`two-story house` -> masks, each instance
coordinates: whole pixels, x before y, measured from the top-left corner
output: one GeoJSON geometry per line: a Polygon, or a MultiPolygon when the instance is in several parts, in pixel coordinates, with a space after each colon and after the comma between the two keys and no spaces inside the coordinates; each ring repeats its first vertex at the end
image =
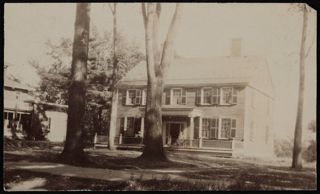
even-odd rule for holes
{"type": "Polygon", "coordinates": [[[30,125],[30,121],[33,108],[32,104],[25,101],[33,99],[32,95],[29,93],[34,90],[34,89],[11,79],[5,75],[4,78],[4,105],[3,109],[4,133],[5,136],[11,136],[10,127],[9,123],[16,119],[17,123],[17,130],[22,132],[24,126],[30,125]]]}
{"type": "MultiPolygon", "coordinates": [[[[242,154],[250,156],[270,156],[273,152],[273,137],[272,116],[273,88],[267,62],[264,58],[253,56],[241,56],[236,48],[230,56],[213,58],[175,58],[170,66],[166,80],[162,100],[163,144],[168,147],[180,149],[205,150],[235,154],[242,154]]],[[[140,63],[130,71],[117,85],[117,97],[113,104],[116,117],[112,118],[116,120],[115,133],[115,144],[141,144],[143,136],[146,99],[147,72],[145,63],[140,63]]]]}

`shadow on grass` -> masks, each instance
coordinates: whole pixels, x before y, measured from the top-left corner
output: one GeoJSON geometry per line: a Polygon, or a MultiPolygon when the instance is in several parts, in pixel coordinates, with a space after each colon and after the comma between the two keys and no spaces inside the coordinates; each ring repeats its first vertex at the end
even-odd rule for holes
{"type": "MultiPolygon", "coordinates": [[[[139,158],[128,157],[122,156],[110,156],[103,154],[92,154],[88,153],[88,161],[69,164],[72,165],[82,167],[95,168],[110,169],[114,170],[133,169],[137,170],[142,169],[155,169],[178,168],[187,168],[198,167],[192,164],[188,164],[172,161],[167,161],[163,162],[155,161],[151,162],[143,160],[139,158]]],[[[20,153],[19,152],[15,153],[5,153],[4,155],[5,161],[17,162],[18,161],[41,162],[62,163],[58,158],[60,152],[56,151],[33,151],[24,151],[20,153]]]]}
{"type": "MultiPolygon", "coordinates": [[[[223,182],[219,183],[214,182],[210,183],[199,180],[199,181],[190,180],[186,181],[171,180],[169,177],[163,177],[160,184],[158,179],[154,178],[150,180],[143,180],[142,176],[140,178],[118,181],[110,181],[82,178],[54,175],[48,173],[38,172],[33,172],[25,170],[10,170],[5,172],[4,187],[7,190],[13,190],[18,188],[16,187],[27,182],[32,183],[28,185],[29,186],[23,190],[47,190],[51,191],[68,190],[83,190],[106,191],[120,191],[118,190],[127,191],[144,191],[146,190],[151,191],[155,190],[166,191],[188,191],[223,190],[229,190],[235,186],[231,185],[229,189],[223,182]],[[36,184],[34,180],[39,179],[43,180],[40,184],[36,184]]],[[[242,187],[240,184],[240,188],[235,189],[241,189],[242,187]]]]}

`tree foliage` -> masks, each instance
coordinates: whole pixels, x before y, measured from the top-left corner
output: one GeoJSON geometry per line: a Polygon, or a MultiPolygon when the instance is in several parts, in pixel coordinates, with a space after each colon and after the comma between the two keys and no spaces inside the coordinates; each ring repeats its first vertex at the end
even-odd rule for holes
{"type": "MultiPolygon", "coordinates": [[[[112,60],[113,56],[112,41],[112,34],[107,31],[102,34],[98,32],[97,27],[93,25],[90,30],[89,47],[89,52],[87,68],[87,85],[86,99],[87,103],[85,117],[86,115],[86,131],[92,135],[87,136],[92,139],[93,131],[99,134],[106,134],[108,131],[109,118],[111,102],[111,94],[110,87],[112,83],[112,79],[113,65],[112,60]]],[[[61,38],[59,41],[55,42],[48,40],[46,44],[48,50],[47,53],[51,60],[48,64],[40,64],[35,59],[28,62],[36,68],[41,78],[40,86],[37,91],[37,95],[41,101],[62,104],[68,104],[68,89],[70,85],[71,68],[72,50],[72,40],[68,38],[61,38]]],[[[145,59],[137,43],[130,41],[122,34],[118,32],[117,43],[117,47],[118,69],[115,77],[116,81],[120,80],[128,71],[141,61],[145,59]]]]}

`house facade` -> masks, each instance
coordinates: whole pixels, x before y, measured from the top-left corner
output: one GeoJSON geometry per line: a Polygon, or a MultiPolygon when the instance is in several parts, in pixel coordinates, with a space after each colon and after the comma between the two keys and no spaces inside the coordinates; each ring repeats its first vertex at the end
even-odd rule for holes
{"type": "MultiPolygon", "coordinates": [[[[273,134],[272,119],[273,87],[267,63],[265,59],[255,56],[248,56],[232,55],[227,57],[207,58],[175,58],[168,71],[162,98],[163,143],[166,147],[184,150],[194,150],[211,151],[251,156],[271,156],[273,152],[273,134]]],[[[141,63],[132,69],[117,85],[117,94],[113,104],[113,117],[115,124],[110,129],[115,131],[115,144],[142,144],[144,129],[144,124],[147,87],[146,63],[141,63]]]]}
{"type": "Polygon", "coordinates": [[[36,101],[32,93],[34,89],[6,76],[5,73],[4,82],[4,86],[3,90],[4,94],[3,122],[4,125],[3,130],[4,136],[7,137],[12,138],[14,133],[18,138],[22,139],[26,138],[31,131],[33,117],[38,117],[42,127],[47,139],[52,142],[62,142],[65,140],[67,124],[67,111],[68,105],[63,105],[36,101]],[[12,125],[16,124],[16,131],[12,134],[12,125]],[[40,109],[43,111],[38,111],[40,109]]]}
{"type": "Polygon", "coordinates": [[[32,110],[33,112],[33,107],[31,103],[25,102],[26,101],[33,99],[33,96],[29,93],[35,89],[24,85],[20,83],[5,76],[4,79],[4,86],[3,90],[4,94],[3,119],[4,128],[3,126],[4,136],[12,136],[10,124],[11,125],[14,120],[17,126],[18,135],[22,136],[22,132],[30,125],[32,110]]]}

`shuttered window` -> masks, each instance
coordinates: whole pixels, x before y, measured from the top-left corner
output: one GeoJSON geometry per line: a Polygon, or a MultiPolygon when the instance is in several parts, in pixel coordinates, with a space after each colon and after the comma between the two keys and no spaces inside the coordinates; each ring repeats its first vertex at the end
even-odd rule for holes
{"type": "Polygon", "coordinates": [[[131,89],[127,90],[123,97],[122,102],[126,104],[124,105],[142,105],[143,101],[143,91],[140,89],[131,89]]]}
{"type": "Polygon", "coordinates": [[[221,133],[220,137],[223,138],[230,138],[231,124],[231,119],[222,119],[221,122],[221,130],[220,135],[221,133]]]}
{"type": "Polygon", "coordinates": [[[209,138],[210,120],[211,119],[203,118],[202,121],[202,138],[207,139],[209,138]]]}
{"type": "Polygon", "coordinates": [[[209,138],[212,139],[217,139],[218,137],[219,120],[218,118],[217,118],[213,118],[215,119],[211,119],[210,122],[210,129],[209,138]]]}
{"type": "Polygon", "coordinates": [[[232,88],[221,88],[222,102],[222,104],[232,104],[232,88]]]}
{"type": "Polygon", "coordinates": [[[212,99],[212,88],[204,88],[203,91],[203,104],[209,105],[213,103],[211,101],[212,99]]]}

